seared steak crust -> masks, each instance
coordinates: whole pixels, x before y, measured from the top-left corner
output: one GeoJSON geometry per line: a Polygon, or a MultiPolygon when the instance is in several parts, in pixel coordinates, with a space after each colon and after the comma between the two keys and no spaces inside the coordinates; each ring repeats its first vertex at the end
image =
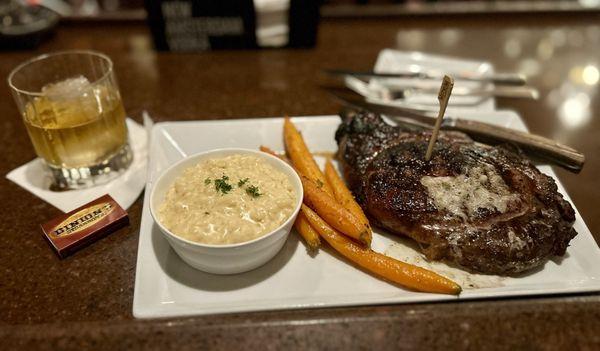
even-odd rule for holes
{"type": "Polygon", "coordinates": [[[572,227],[575,217],[574,210],[558,191],[554,179],[543,174],[516,150],[474,143],[467,135],[456,132],[441,132],[435,146],[432,159],[427,163],[424,159],[430,132],[413,132],[389,125],[376,114],[364,112],[345,118],[336,133],[339,149],[338,154],[349,186],[374,224],[397,234],[406,235],[417,241],[429,259],[445,260],[479,272],[498,274],[515,274],[541,265],[551,256],[564,254],[570,240],[577,234],[572,227]],[[476,190],[462,188],[464,183],[475,184],[476,190]]]}

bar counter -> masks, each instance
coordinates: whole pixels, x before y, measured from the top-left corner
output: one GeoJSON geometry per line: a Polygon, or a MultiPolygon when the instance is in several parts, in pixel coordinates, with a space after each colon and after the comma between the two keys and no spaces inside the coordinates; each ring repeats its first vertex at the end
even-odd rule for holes
{"type": "MultiPolygon", "coordinates": [[[[36,157],[6,83],[0,87],[1,139],[5,144],[0,162],[0,188],[4,205],[0,225],[0,342],[0,349],[231,349],[373,349],[377,350],[418,349],[596,349],[600,347],[600,295],[593,294],[436,303],[280,311],[138,321],[131,315],[139,230],[143,195],[128,209],[131,225],[60,261],[40,234],[39,225],[61,212],[3,177],[7,172],[36,157]]],[[[580,175],[557,169],[558,175],[597,242],[600,237],[600,157],[598,139],[600,132],[600,103],[597,98],[600,37],[600,14],[591,13],[564,15],[516,15],[430,18],[326,19],[320,24],[318,46],[312,49],[226,51],[191,54],[154,52],[149,31],[144,23],[62,23],[53,37],[34,51],[0,52],[0,77],[6,77],[18,63],[43,52],[71,49],[91,49],[107,53],[113,60],[127,114],[141,123],[141,112],[147,110],[156,121],[241,118],[336,114],[341,107],[319,88],[321,68],[371,69],[379,51],[385,48],[421,51],[491,61],[498,71],[519,71],[530,75],[532,84],[540,89],[542,98],[538,102],[497,99],[498,107],[517,110],[533,132],[550,137],[583,151],[588,159],[580,175]],[[596,76],[579,78],[586,67],[595,67],[596,76]]]]}

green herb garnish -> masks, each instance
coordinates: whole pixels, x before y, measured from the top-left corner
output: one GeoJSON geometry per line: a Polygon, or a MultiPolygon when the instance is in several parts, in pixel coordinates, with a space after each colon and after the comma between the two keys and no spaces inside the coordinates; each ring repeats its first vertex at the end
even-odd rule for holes
{"type": "Polygon", "coordinates": [[[264,195],[259,192],[259,188],[253,185],[251,185],[246,188],[246,193],[252,197],[255,198],[257,198],[262,195],[264,195]]]}
{"type": "Polygon", "coordinates": [[[324,183],[320,180],[318,179],[316,180],[318,188],[322,188],[324,185],[324,183]]]}
{"type": "Polygon", "coordinates": [[[209,185],[211,183],[211,179],[210,178],[206,178],[204,181],[204,182],[205,185],[209,185]]]}
{"type": "Polygon", "coordinates": [[[240,179],[238,182],[238,187],[241,187],[246,184],[249,180],[249,178],[244,178],[246,179],[240,179]]]}
{"type": "Polygon", "coordinates": [[[232,190],[233,186],[227,182],[229,180],[229,176],[223,175],[220,179],[216,179],[214,180],[215,188],[217,192],[221,192],[223,195],[226,194],[232,190]]]}

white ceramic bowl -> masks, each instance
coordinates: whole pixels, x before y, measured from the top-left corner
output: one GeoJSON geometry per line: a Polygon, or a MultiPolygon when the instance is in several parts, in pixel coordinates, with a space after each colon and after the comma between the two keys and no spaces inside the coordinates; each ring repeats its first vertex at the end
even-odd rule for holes
{"type": "Polygon", "coordinates": [[[302,203],[303,195],[302,185],[299,177],[293,168],[277,157],[255,150],[231,148],[232,149],[218,149],[189,156],[173,165],[163,172],[154,183],[150,197],[150,208],[152,216],[166,239],[174,250],[186,263],[195,268],[206,272],[218,274],[233,274],[248,271],[261,266],[275,256],[283,246],[291,230],[302,203]],[[295,190],[297,197],[293,212],[283,224],[274,230],[258,238],[243,243],[218,245],[197,243],[180,237],[174,234],[162,225],[157,215],[159,207],[164,201],[166,193],[173,182],[186,168],[196,165],[203,160],[224,157],[233,154],[250,154],[261,158],[288,176],[295,190]]]}

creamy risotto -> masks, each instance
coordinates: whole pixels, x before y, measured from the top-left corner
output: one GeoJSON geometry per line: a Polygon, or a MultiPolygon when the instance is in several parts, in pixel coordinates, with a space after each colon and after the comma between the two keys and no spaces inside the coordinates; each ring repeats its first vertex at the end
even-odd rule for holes
{"type": "Polygon", "coordinates": [[[289,178],[283,173],[272,166],[265,160],[257,156],[237,154],[225,157],[206,160],[185,170],[168,190],[164,201],[159,210],[159,219],[164,226],[177,236],[196,242],[208,244],[229,244],[245,242],[259,237],[279,227],[293,212],[297,195],[289,178]]]}

